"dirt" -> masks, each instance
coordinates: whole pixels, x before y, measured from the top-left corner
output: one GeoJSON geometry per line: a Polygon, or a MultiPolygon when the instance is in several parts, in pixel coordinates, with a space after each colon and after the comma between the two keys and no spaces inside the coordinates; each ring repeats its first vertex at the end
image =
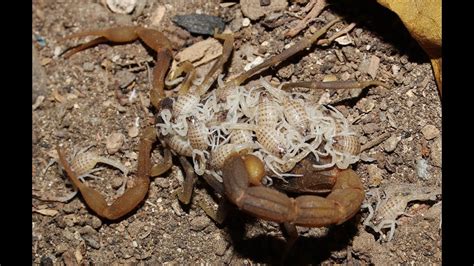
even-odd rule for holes
{"type": "MultiPolygon", "coordinates": [[[[317,92],[346,116],[360,136],[359,141],[364,144],[385,133],[386,138],[363,152],[360,161],[352,167],[360,176],[367,190],[401,184],[441,188],[441,109],[439,97],[429,61],[395,16],[370,1],[335,1],[321,13],[318,19],[294,38],[284,38],[284,32],[297,22],[295,17],[307,1],[290,1],[286,10],[280,17],[269,14],[242,27],[244,17],[239,4],[220,6],[218,0],[189,1],[185,0],[147,1],[143,9],[129,14],[113,14],[101,1],[35,0],[33,4],[33,25],[34,72],[32,149],[33,235],[32,257],[35,264],[147,263],[231,263],[236,264],[279,263],[286,238],[278,224],[259,220],[234,210],[222,225],[215,224],[198,205],[198,201],[213,202],[212,191],[202,182],[198,182],[191,206],[180,205],[175,195],[182,181],[179,166],[174,166],[171,172],[152,180],[146,201],[135,211],[116,222],[101,220],[88,209],[80,195],[65,203],[44,201],[39,198],[64,196],[72,191],[56,163],[44,172],[49,162],[55,158],[55,146],[62,145],[68,154],[93,144],[92,151],[121,162],[133,172],[126,178],[117,170],[108,167],[97,174],[102,179],[86,181],[90,185],[105,194],[109,202],[116,198],[121,184],[130,180],[136,171],[139,132],[154,121],[148,97],[150,85],[149,70],[154,66],[153,55],[139,42],[111,46],[102,44],[64,59],[59,53],[81,41],[60,42],[61,38],[78,31],[128,24],[147,25],[156,24],[156,10],[166,10],[158,28],[171,40],[176,52],[207,37],[190,34],[172,23],[171,17],[197,12],[221,16],[235,35],[235,51],[231,61],[226,67],[227,76],[235,75],[258,56],[266,57],[281,52],[288,44],[297,42],[306,32],[319,28],[337,15],[345,21],[332,28],[340,29],[356,21],[356,27],[349,33],[352,43],[346,44],[331,43],[328,47],[316,46],[261,74],[276,81],[322,80],[333,74],[337,79],[380,80],[389,84],[390,89],[376,87],[360,90],[317,92]],[[113,143],[113,153],[108,146],[119,133],[123,142],[113,143]],[[138,96],[129,101],[132,91],[138,96]]],[[[299,228],[300,235],[286,261],[293,264],[323,263],[366,264],[441,264],[441,195],[435,200],[410,202],[404,212],[410,215],[399,217],[393,239],[388,242],[384,232],[378,233],[363,224],[369,212],[365,207],[351,220],[341,225],[322,228],[299,228]]],[[[153,159],[159,158],[159,151],[154,151],[153,159]]]]}

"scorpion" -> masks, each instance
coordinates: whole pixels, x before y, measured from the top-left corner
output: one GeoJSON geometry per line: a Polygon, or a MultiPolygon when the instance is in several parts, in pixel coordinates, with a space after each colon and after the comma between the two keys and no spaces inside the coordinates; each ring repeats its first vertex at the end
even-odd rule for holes
{"type": "Polygon", "coordinates": [[[357,161],[360,148],[357,136],[349,127],[343,116],[333,107],[319,105],[309,94],[288,92],[293,88],[320,89],[361,89],[371,86],[389,87],[380,81],[334,81],[324,82],[310,81],[285,83],[276,88],[264,80],[260,80],[261,86],[250,90],[240,85],[252,77],[266,69],[282,62],[299,52],[310,47],[334,25],[340,20],[336,18],[311,35],[302,39],[279,54],[270,57],[260,64],[227,81],[222,80],[223,67],[232,53],[234,38],[232,34],[215,33],[214,37],[223,41],[223,52],[200,82],[196,82],[196,71],[190,62],[183,62],[175,72],[167,74],[173,57],[171,42],[159,31],[139,26],[124,26],[79,32],[64,38],[63,40],[93,36],[97,38],[68,50],[63,56],[67,58],[76,53],[101,43],[128,43],[139,40],[156,52],[156,61],[154,69],[150,100],[158,118],[158,124],[144,129],[138,147],[138,164],[133,186],[129,188],[109,206],[101,193],[81,182],[67,160],[64,151],[58,145],[57,150],[60,162],[73,185],[78,189],[88,207],[100,217],[110,220],[117,220],[136,209],[146,196],[150,185],[150,178],[164,174],[172,167],[172,155],[177,156],[185,171],[185,178],[178,199],[185,204],[189,204],[197,176],[201,176],[212,188],[242,211],[259,218],[284,224],[289,231],[297,232],[295,226],[316,227],[341,224],[353,217],[360,209],[365,196],[363,185],[359,177],[349,166],[357,161]],[[176,96],[165,96],[165,82],[182,74],[186,73],[176,96]],[[154,145],[158,140],[163,144],[164,162],[152,166],[151,155],[154,145]],[[285,193],[275,189],[278,184],[281,189],[305,192],[304,196],[290,197],[285,193]],[[314,193],[327,193],[325,198],[314,193]],[[217,80],[218,86],[214,89],[210,89],[217,80]],[[278,180],[273,186],[271,176],[278,180]]]}

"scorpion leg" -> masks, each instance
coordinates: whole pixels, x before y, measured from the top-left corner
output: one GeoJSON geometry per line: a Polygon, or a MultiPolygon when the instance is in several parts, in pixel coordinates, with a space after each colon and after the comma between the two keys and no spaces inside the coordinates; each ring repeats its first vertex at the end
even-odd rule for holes
{"type": "Polygon", "coordinates": [[[73,38],[79,38],[89,36],[99,36],[98,38],[73,48],[63,55],[67,58],[76,53],[101,43],[107,42],[120,43],[125,43],[132,42],[139,39],[156,52],[156,63],[154,71],[153,88],[150,92],[150,98],[151,102],[155,108],[158,108],[161,100],[165,97],[164,88],[164,80],[172,60],[171,45],[170,41],[166,38],[164,34],[156,30],[146,28],[137,26],[123,26],[100,30],[93,30],[80,32],[63,38],[62,41],[73,38]]]}
{"type": "Polygon", "coordinates": [[[150,182],[149,180],[151,165],[150,153],[151,153],[153,143],[156,141],[156,134],[154,128],[147,128],[143,134],[139,146],[138,168],[135,185],[127,190],[123,195],[118,198],[110,205],[108,205],[103,195],[94,189],[87,186],[79,181],[75,173],[71,168],[62,150],[58,146],[57,149],[60,162],[74,186],[79,190],[87,205],[99,216],[111,220],[119,219],[130,212],[142,202],[148,191],[150,182]]]}
{"type": "Polygon", "coordinates": [[[222,73],[224,64],[227,62],[233,50],[234,38],[232,34],[219,34],[217,33],[213,36],[218,39],[224,40],[223,49],[223,53],[215,63],[210,70],[206,75],[203,81],[197,90],[197,95],[202,95],[207,92],[207,91],[221,73],[222,73]]]}
{"type": "Polygon", "coordinates": [[[187,61],[185,61],[178,65],[178,66],[176,70],[172,73],[168,74],[168,80],[172,81],[176,79],[178,77],[184,72],[186,74],[180,88],[178,93],[179,95],[183,95],[187,93],[192,85],[192,82],[195,78],[196,74],[196,70],[194,66],[191,62],[187,61]]]}
{"type": "Polygon", "coordinates": [[[172,158],[171,153],[169,149],[165,149],[164,152],[164,162],[161,164],[154,165],[151,169],[150,174],[151,177],[155,177],[161,175],[167,171],[172,167],[172,158]]]}
{"type": "Polygon", "coordinates": [[[282,254],[282,261],[284,261],[287,257],[290,251],[297,239],[299,235],[298,231],[295,225],[287,222],[284,222],[282,225],[288,236],[287,237],[287,242],[284,250],[282,254]]]}
{"type": "Polygon", "coordinates": [[[182,186],[182,190],[178,193],[178,197],[179,201],[186,205],[190,203],[193,190],[197,178],[193,167],[189,162],[184,156],[180,156],[179,158],[182,165],[185,171],[185,176],[184,181],[182,186]]]}
{"type": "Polygon", "coordinates": [[[223,177],[225,193],[229,200],[233,203],[240,209],[257,217],[267,220],[281,223],[286,222],[291,224],[309,227],[315,227],[326,226],[332,224],[341,224],[355,215],[359,210],[364,198],[364,191],[363,186],[359,178],[354,171],[348,169],[340,171],[337,175],[337,179],[332,191],[326,198],[312,195],[307,195],[291,198],[285,194],[267,187],[259,186],[250,187],[249,182],[249,173],[245,170],[246,168],[244,159],[240,156],[234,155],[227,159],[223,171],[223,177]]]}

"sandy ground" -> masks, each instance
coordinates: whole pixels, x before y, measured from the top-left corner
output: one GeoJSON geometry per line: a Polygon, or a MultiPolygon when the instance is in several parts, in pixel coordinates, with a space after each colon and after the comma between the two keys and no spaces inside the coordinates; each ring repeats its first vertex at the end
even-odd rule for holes
{"type": "MultiPolygon", "coordinates": [[[[231,76],[240,73],[244,66],[259,56],[265,57],[281,52],[287,45],[300,39],[308,28],[292,38],[283,36],[287,29],[295,26],[307,1],[292,1],[272,18],[268,12],[262,18],[248,21],[246,17],[256,15],[243,12],[240,4],[220,5],[219,1],[139,1],[144,7],[129,14],[115,14],[100,1],[36,0],[33,4],[33,133],[32,183],[33,201],[33,238],[32,255],[34,264],[87,264],[104,262],[127,263],[198,263],[207,262],[236,264],[279,263],[285,239],[279,225],[254,218],[233,210],[224,224],[219,225],[212,221],[196,203],[200,201],[212,202],[212,191],[199,181],[191,206],[181,206],[175,196],[180,186],[180,168],[176,166],[163,176],[153,179],[146,201],[135,211],[118,222],[102,221],[86,207],[79,195],[66,203],[44,201],[39,198],[64,196],[72,191],[55,163],[45,172],[49,162],[55,158],[55,146],[61,144],[69,153],[93,145],[91,149],[101,155],[121,162],[133,173],[126,177],[112,167],[97,173],[103,179],[86,181],[92,186],[104,193],[110,202],[118,195],[120,186],[136,172],[138,133],[155,119],[149,108],[148,92],[150,85],[148,69],[154,66],[152,54],[139,42],[112,46],[104,44],[77,54],[66,60],[58,54],[78,41],[59,42],[60,38],[86,29],[105,28],[115,25],[143,25],[162,30],[172,42],[176,52],[207,37],[190,34],[170,21],[173,16],[199,12],[222,17],[235,35],[235,52],[225,71],[231,76]],[[123,142],[112,155],[105,145],[113,134],[122,134],[123,142]],[[164,11],[162,19],[158,21],[160,10],[164,11]],[[129,101],[133,90],[137,97],[129,101]]],[[[318,92],[346,116],[364,144],[383,137],[380,143],[362,152],[361,160],[352,167],[361,178],[367,193],[365,205],[375,208],[377,201],[396,200],[405,214],[398,217],[393,237],[389,242],[387,228],[379,232],[366,224],[376,222],[368,219],[369,209],[364,207],[353,219],[341,225],[324,228],[299,228],[300,236],[286,261],[296,264],[321,263],[366,264],[382,265],[402,263],[441,264],[441,196],[438,192],[441,186],[441,111],[440,100],[428,60],[394,16],[368,1],[360,1],[356,7],[351,1],[334,1],[310,26],[316,30],[336,16],[344,18],[327,35],[354,22],[357,26],[349,32],[350,43],[333,43],[327,47],[315,46],[294,56],[280,65],[261,74],[265,77],[272,77],[276,81],[322,80],[333,74],[337,79],[380,80],[390,84],[390,89],[375,87],[361,91],[318,92]]],[[[241,1],[246,4],[259,5],[259,1],[241,1]]],[[[272,0],[272,5],[287,2],[272,0]]]]}

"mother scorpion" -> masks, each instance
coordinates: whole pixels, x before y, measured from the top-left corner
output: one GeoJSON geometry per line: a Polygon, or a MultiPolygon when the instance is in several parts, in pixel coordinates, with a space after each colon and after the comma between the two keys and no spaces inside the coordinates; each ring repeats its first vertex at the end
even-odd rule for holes
{"type": "Polygon", "coordinates": [[[190,202],[196,175],[202,176],[213,189],[243,211],[259,218],[284,224],[290,234],[298,234],[295,226],[318,227],[344,223],[358,212],[365,196],[364,188],[358,175],[347,166],[358,160],[360,145],[355,134],[348,129],[347,123],[336,110],[320,106],[304,97],[298,97],[285,91],[297,87],[311,89],[335,89],[364,88],[370,86],[387,86],[379,81],[358,81],[307,82],[285,83],[277,89],[261,80],[263,87],[248,91],[239,85],[261,71],[276,65],[303,50],[309,48],[340,19],[335,19],[308,37],[304,38],[278,55],[271,56],[262,63],[225,82],[219,77],[233,49],[234,38],[232,34],[215,33],[214,37],[223,40],[223,53],[216,61],[200,84],[194,85],[195,69],[189,62],[182,63],[177,72],[186,74],[177,95],[173,97],[166,97],[164,89],[168,70],[172,60],[172,43],[159,31],[138,26],[123,26],[100,30],[85,31],[70,35],[62,40],[91,36],[99,36],[93,40],[66,51],[65,58],[103,42],[128,43],[138,39],[156,52],[156,56],[150,100],[158,115],[160,121],[158,128],[148,127],[143,132],[139,144],[138,167],[134,180],[134,186],[128,189],[109,206],[101,193],[79,181],[61,148],[57,147],[60,162],[74,186],[78,189],[86,203],[98,216],[110,220],[117,220],[135,209],[146,197],[150,184],[150,178],[163,174],[172,167],[172,153],[178,156],[185,171],[185,178],[179,200],[185,204],[190,202]],[[269,186],[261,185],[272,174],[281,178],[294,176],[281,184],[282,189],[311,193],[293,198],[269,186]],[[152,165],[151,154],[154,144],[160,138],[164,147],[164,163],[152,165]],[[245,99],[231,100],[234,94],[246,95],[245,99]],[[217,79],[219,84],[216,89],[208,91],[217,79]],[[323,192],[329,195],[325,197],[312,194],[323,192]],[[279,103],[285,109],[277,109],[279,103]],[[192,157],[193,165],[187,160],[192,157]]]}

